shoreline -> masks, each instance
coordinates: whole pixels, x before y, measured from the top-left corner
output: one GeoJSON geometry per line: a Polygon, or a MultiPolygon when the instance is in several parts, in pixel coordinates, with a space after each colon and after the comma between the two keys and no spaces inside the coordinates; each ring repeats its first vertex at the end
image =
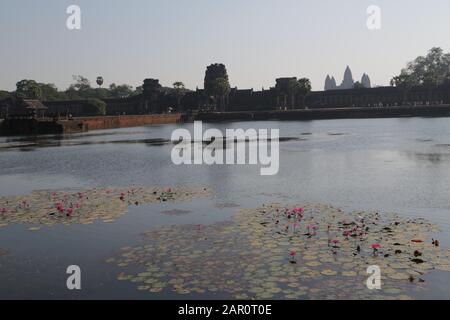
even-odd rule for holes
{"type": "Polygon", "coordinates": [[[450,105],[438,105],[434,106],[406,106],[367,108],[369,107],[335,108],[301,109],[281,111],[275,111],[271,110],[265,111],[220,112],[206,113],[198,113],[195,120],[200,120],[206,122],[241,121],[259,121],[278,120],[283,121],[296,120],[303,121],[318,120],[341,119],[355,119],[378,118],[418,117],[450,117],[450,105]]]}
{"type": "Polygon", "coordinates": [[[308,121],[317,120],[352,119],[426,117],[450,117],[450,105],[419,106],[371,107],[331,108],[284,110],[250,111],[192,113],[188,114],[184,113],[140,115],[78,117],[68,120],[39,119],[13,118],[0,121],[0,136],[54,134],[65,134],[85,132],[89,131],[165,124],[186,123],[197,121],[210,122],[263,121],[277,120],[282,121],[308,121]]]}

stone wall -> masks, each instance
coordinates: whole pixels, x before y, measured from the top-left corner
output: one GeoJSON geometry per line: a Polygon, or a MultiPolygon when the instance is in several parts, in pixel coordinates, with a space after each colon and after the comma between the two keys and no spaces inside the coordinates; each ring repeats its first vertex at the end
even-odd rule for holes
{"type": "Polygon", "coordinates": [[[334,119],[352,119],[375,118],[417,117],[450,117],[450,105],[442,105],[440,106],[413,106],[409,107],[405,106],[399,107],[375,107],[369,108],[365,107],[355,108],[333,108],[311,109],[306,109],[282,111],[253,111],[233,112],[221,113],[217,112],[209,113],[198,113],[194,119],[206,122],[239,121],[256,121],[279,120],[285,120],[289,121],[296,120],[302,121],[311,120],[334,119]]]}
{"type": "Polygon", "coordinates": [[[182,121],[183,115],[181,114],[162,114],[158,115],[152,115],[118,116],[93,117],[77,118],[76,117],[76,121],[81,121],[83,124],[84,131],[91,130],[110,129],[117,128],[132,127],[161,124],[178,123],[182,121]]]}
{"type": "Polygon", "coordinates": [[[178,123],[183,121],[185,117],[183,114],[164,114],[160,115],[149,115],[127,116],[107,116],[97,117],[75,118],[72,120],[61,120],[55,121],[48,119],[43,120],[29,119],[8,119],[0,123],[0,135],[21,135],[44,134],[51,134],[74,133],[83,132],[91,130],[96,130],[120,128],[164,124],[178,123]]]}
{"type": "Polygon", "coordinates": [[[59,124],[53,121],[41,121],[33,119],[7,119],[2,121],[0,125],[0,135],[10,136],[19,135],[33,135],[52,134],[56,134],[63,133],[63,127],[59,124]]]}

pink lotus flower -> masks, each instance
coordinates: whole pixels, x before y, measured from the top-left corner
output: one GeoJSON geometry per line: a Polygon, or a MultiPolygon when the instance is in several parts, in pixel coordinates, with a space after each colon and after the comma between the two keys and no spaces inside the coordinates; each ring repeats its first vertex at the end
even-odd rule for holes
{"type": "Polygon", "coordinates": [[[292,250],[292,252],[291,250],[289,254],[290,258],[290,263],[294,264],[298,263],[296,261],[296,253],[297,255],[296,251],[292,250]]]}
{"type": "Polygon", "coordinates": [[[0,213],[3,214],[7,213],[8,210],[7,209],[3,207],[4,208],[0,208],[0,213]]]}
{"type": "Polygon", "coordinates": [[[371,244],[373,245],[371,246],[373,250],[373,254],[376,255],[378,254],[378,249],[382,248],[381,247],[381,245],[377,243],[373,243],[375,244],[371,244]]]}
{"type": "Polygon", "coordinates": [[[67,211],[67,216],[70,216],[68,217],[72,216],[73,210],[72,208],[68,208],[67,211]]]}
{"type": "Polygon", "coordinates": [[[61,205],[63,204],[59,202],[55,204],[55,206],[58,212],[60,213],[64,213],[65,209],[63,205],[61,205]]]}

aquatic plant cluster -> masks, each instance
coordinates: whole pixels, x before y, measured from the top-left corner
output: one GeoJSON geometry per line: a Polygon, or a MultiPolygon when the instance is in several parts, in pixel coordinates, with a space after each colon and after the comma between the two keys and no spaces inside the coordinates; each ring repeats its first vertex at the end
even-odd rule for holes
{"type": "Polygon", "coordinates": [[[114,221],[121,216],[127,213],[129,206],[135,206],[151,204],[162,202],[185,201],[198,197],[209,195],[209,189],[167,188],[151,188],[137,187],[135,188],[96,188],[85,190],[35,191],[29,195],[5,197],[0,198],[0,227],[5,227],[10,224],[15,223],[35,225],[29,229],[35,231],[44,225],[49,227],[59,224],[91,224],[98,220],[108,223],[114,221]]]}
{"type": "Polygon", "coordinates": [[[439,231],[437,227],[423,219],[407,219],[394,214],[379,214],[375,212],[346,212],[328,205],[316,204],[306,204],[292,208],[285,208],[276,203],[255,209],[242,209],[237,212],[232,221],[210,225],[168,226],[144,233],[142,245],[122,248],[118,256],[108,259],[108,263],[115,263],[124,270],[118,275],[118,280],[129,281],[137,284],[137,289],[153,293],[163,293],[205,297],[251,299],[412,299],[415,293],[427,289],[425,275],[432,270],[450,271],[449,250],[443,251],[437,240],[429,239],[430,233],[439,231]],[[382,290],[369,290],[366,285],[367,277],[367,266],[376,265],[381,268],[382,290]]]}

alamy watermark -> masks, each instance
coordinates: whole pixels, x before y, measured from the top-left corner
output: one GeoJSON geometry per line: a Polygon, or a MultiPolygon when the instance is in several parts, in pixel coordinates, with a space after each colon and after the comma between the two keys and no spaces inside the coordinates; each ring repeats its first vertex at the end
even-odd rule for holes
{"type": "Polygon", "coordinates": [[[190,131],[186,129],[177,129],[173,131],[171,138],[172,142],[176,144],[171,153],[172,162],[177,165],[198,165],[202,164],[211,165],[220,165],[224,164],[229,165],[261,165],[260,174],[264,176],[277,174],[279,170],[279,129],[270,129],[270,136],[268,129],[226,129],[225,134],[218,129],[211,128],[203,132],[203,125],[201,121],[195,121],[193,136],[190,131]]]}
{"type": "MultiPolygon", "coordinates": [[[[81,10],[80,6],[76,5],[69,5],[66,10],[66,14],[69,15],[66,20],[66,25],[67,29],[72,30],[81,30],[81,10]]],[[[381,8],[376,5],[371,5],[367,7],[366,12],[368,16],[366,21],[366,25],[369,30],[381,30],[381,8]]]]}
{"type": "Polygon", "coordinates": [[[381,271],[380,267],[376,265],[372,265],[367,268],[367,274],[371,274],[367,280],[366,285],[369,290],[380,290],[381,288],[381,271]]]}
{"type": "Polygon", "coordinates": [[[66,273],[70,275],[67,279],[66,284],[68,290],[81,290],[81,268],[77,265],[72,265],[67,267],[66,273]]]}
{"type": "Polygon", "coordinates": [[[69,16],[67,17],[66,24],[67,29],[72,30],[80,30],[81,28],[81,8],[77,5],[71,5],[67,7],[66,12],[69,16]]]}
{"type": "Polygon", "coordinates": [[[372,5],[367,8],[367,14],[369,15],[366,22],[366,25],[369,30],[380,30],[381,28],[381,8],[376,5],[372,5]]]}

